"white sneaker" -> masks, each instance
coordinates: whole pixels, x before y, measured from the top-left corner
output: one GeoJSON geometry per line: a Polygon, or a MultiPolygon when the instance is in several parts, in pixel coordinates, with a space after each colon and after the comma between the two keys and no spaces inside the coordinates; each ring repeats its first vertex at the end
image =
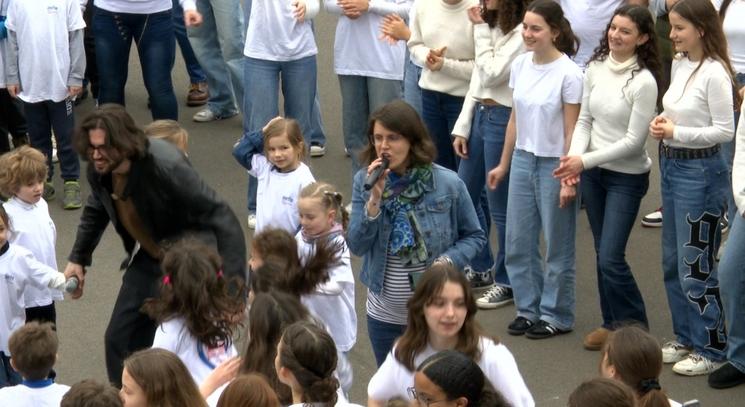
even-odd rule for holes
{"type": "Polygon", "coordinates": [[[348,203],[345,207],[346,210],[349,215],[351,216],[352,210],[352,203],[350,203],[352,202],[348,203]]]}
{"type": "Polygon", "coordinates": [[[667,341],[662,347],[663,363],[669,364],[670,363],[676,363],[681,361],[685,359],[691,352],[691,348],[687,347],[680,343],[676,341],[667,341]]]}
{"type": "Polygon", "coordinates": [[[663,213],[663,208],[661,207],[656,210],[650,213],[643,217],[641,221],[642,226],[649,227],[662,227],[663,213]]]}
{"type": "Polygon", "coordinates": [[[247,220],[247,224],[248,228],[253,230],[254,229],[256,228],[256,217],[255,213],[252,213],[248,215],[247,220]]]}
{"type": "Polygon", "coordinates": [[[310,156],[313,157],[321,157],[325,155],[325,150],[326,152],[325,146],[318,144],[312,144],[310,148],[310,156]]]}
{"type": "Polygon", "coordinates": [[[219,115],[215,113],[208,108],[206,108],[196,113],[193,117],[193,121],[198,122],[209,122],[213,121],[226,119],[234,116],[238,113],[236,112],[226,115],[219,115]]]}
{"type": "Polygon", "coordinates": [[[724,364],[721,362],[716,362],[702,355],[695,352],[691,352],[688,357],[676,363],[671,370],[678,374],[688,376],[693,376],[706,375],[716,370],[724,364]]]}

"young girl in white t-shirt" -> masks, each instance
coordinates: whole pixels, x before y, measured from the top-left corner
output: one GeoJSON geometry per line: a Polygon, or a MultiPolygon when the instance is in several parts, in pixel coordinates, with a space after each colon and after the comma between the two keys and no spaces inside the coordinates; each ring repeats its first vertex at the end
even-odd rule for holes
{"type": "Polygon", "coordinates": [[[221,364],[229,361],[238,355],[232,340],[234,331],[241,321],[246,304],[245,290],[242,282],[226,280],[222,272],[222,261],[216,250],[194,239],[188,238],[175,243],[165,254],[161,266],[164,274],[159,298],[147,300],[143,307],[144,311],[160,324],[155,334],[152,347],[166,349],[176,354],[184,363],[197,385],[202,385],[206,378],[221,364]]]}
{"type": "MultiPolygon", "coordinates": [[[[350,253],[345,240],[344,233],[349,217],[342,203],[342,195],[327,183],[312,183],[301,190],[298,206],[300,215],[301,231],[295,236],[301,261],[304,265],[311,260],[319,243],[327,245],[334,253],[335,262],[329,266],[321,283],[302,287],[305,294],[301,295],[301,301],[315,317],[322,321],[333,338],[344,364],[348,364],[348,353],[356,342],[357,326],[357,318],[355,310],[354,277],[350,260],[350,253]],[[337,222],[337,216],[341,216],[341,223],[337,222]]],[[[347,369],[348,375],[339,377],[344,392],[349,392],[352,384],[351,369],[347,369]]]]}
{"type": "Polygon", "coordinates": [[[576,186],[563,185],[553,177],[553,172],[559,165],[559,160],[569,149],[574,128],[579,113],[583,86],[582,72],[569,57],[575,53],[577,40],[559,5],[551,0],[536,0],[529,5],[523,20],[523,39],[528,52],[517,57],[512,64],[509,86],[513,89],[513,107],[506,131],[505,144],[499,165],[488,173],[488,186],[493,189],[509,173],[505,254],[505,265],[513,291],[518,316],[508,325],[508,332],[513,335],[525,334],[532,339],[540,339],[571,331],[574,324],[575,300],[575,254],[576,186]],[[542,229],[546,246],[545,258],[541,257],[539,234],[542,229]]]}
{"type": "Polygon", "coordinates": [[[305,152],[305,145],[302,132],[297,121],[280,117],[274,117],[260,130],[243,135],[233,148],[233,156],[249,173],[258,179],[256,223],[255,231],[259,232],[267,227],[283,228],[293,234],[299,230],[299,219],[297,207],[297,198],[301,189],[315,180],[308,166],[302,162],[305,152]]]}

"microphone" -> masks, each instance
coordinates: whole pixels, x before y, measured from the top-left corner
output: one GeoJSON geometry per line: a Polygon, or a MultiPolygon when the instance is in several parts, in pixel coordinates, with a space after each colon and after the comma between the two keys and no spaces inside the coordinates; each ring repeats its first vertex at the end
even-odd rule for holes
{"type": "Polygon", "coordinates": [[[364,186],[365,191],[369,191],[378,180],[388,167],[389,165],[389,160],[387,156],[382,156],[382,164],[373,170],[367,177],[364,186]]]}
{"type": "Polygon", "coordinates": [[[65,287],[65,291],[70,294],[74,292],[78,287],[79,283],[79,279],[74,276],[72,277],[66,281],[65,287]]]}

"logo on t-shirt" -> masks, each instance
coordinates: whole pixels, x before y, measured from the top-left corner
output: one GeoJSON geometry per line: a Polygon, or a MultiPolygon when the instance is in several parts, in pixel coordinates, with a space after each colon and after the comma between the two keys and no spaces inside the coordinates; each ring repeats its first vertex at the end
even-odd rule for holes
{"type": "Polygon", "coordinates": [[[293,196],[289,195],[290,196],[282,196],[282,200],[283,204],[288,205],[294,205],[294,200],[293,196]]]}
{"type": "Polygon", "coordinates": [[[58,7],[54,5],[51,5],[47,7],[47,10],[48,14],[57,14],[58,12],[58,7]]]}
{"type": "Polygon", "coordinates": [[[210,348],[203,344],[199,343],[197,345],[198,349],[198,353],[200,360],[213,370],[222,363],[230,358],[229,349],[230,349],[230,345],[219,346],[214,348],[210,348]]]}

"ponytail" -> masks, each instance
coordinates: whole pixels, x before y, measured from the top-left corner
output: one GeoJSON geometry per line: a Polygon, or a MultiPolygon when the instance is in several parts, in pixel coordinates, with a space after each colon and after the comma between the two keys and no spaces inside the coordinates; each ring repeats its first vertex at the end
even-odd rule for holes
{"type": "Polygon", "coordinates": [[[551,29],[557,31],[558,35],[554,42],[555,47],[561,52],[571,57],[575,55],[579,47],[580,41],[578,37],[573,33],[570,22],[566,18],[560,5],[552,0],[534,0],[528,7],[527,11],[540,15],[551,29]]]}

